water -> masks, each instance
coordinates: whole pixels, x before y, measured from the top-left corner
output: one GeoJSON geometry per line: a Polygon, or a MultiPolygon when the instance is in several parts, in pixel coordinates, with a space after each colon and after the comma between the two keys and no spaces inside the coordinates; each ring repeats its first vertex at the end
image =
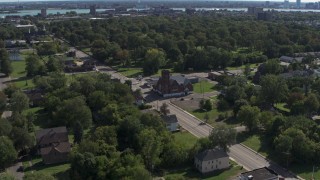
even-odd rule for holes
{"type": "MultiPolygon", "coordinates": [[[[278,9],[268,8],[264,8],[264,11],[269,11],[269,10],[271,11],[272,10],[280,12],[315,12],[319,13],[320,11],[320,10],[310,9],[278,9]]],[[[195,8],[196,11],[210,11],[219,10],[236,11],[243,11],[247,12],[247,8],[195,8]]],[[[184,11],[187,9],[185,8],[172,8],[171,9],[180,11],[184,11]]]]}
{"type": "MultiPolygon", "coordinates": [[[[47,13],[48,15],[53,14],[58,14],[56,13],[65,14],[68,12],[73,11],[77,12],[77,14],[87,14],[91,11],[88,9],[47,9],[47,13]]],[[[0,17],[3,18],[6,16],[14,15],[23,16],[28,15],[32,16],[37,15],[41,13],[41,10],[22,10],[17,13],[0,13],[0,17]]],[[[97,9],[97,12],[102,11],[108,10],[110,9],[97,9]]]]}
{"type": "MultiPolygon", "coordinates": [[[[91,11],[88,9],[48,9],[47,12],[48,16],[50,14],[55,14],[59,13],[62,14],[66,14],[67,12],[74,11],[78,13],[79,14],[87,14],[91,11]]],[[[41,13],[41,10],[22,10],[17,13],[0,13],[0,18],[4,18],[5,16],[12,15],[17,15],[21,16],[30,15],[32,16],[37,15],[41,13]]],[[[310,9],[278,9],[264,8],[264,11],[272,10],[282,12],[315,12],[319,13],[320,11],[320,10],[310,9]]],[[[237,11],[247,11],[247,8],[195,8],[196,11],[209,11],[218,10],[237,11]]],[[[187,9],[185,8],[170,8],[174,10],[184,11],[187,9]]],[[[97,12],[101,12],[107,10],[113,10],[111,9],[97,9],[97,12]]],[[[132,8],[131,8],[127,10],[134,9],[132,8]]],[[[140,9],[138,10],[142,10],[144,9],[140,9]]]]}

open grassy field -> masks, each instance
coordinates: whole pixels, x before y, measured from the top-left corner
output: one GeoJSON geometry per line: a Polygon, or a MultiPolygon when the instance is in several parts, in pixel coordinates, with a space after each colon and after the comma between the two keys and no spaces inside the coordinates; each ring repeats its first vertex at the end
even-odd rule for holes
{"type": "Polygon", "coordinates": [[[206,81],[200,81],[200,82],[193,84],[193,91],[196,93],[203,93],[210,92],[214,91],[214,87],[215,85],[210,82],[206,81]]]}
{"type": "Polygon", "coordinates": [[[173,134],[175,138],[175,142],[178,144],[179,144],[187,149],[189,149],[193,147],[197,140],[197,138],[193,135],[190,133],[186,131],[179,131],[181,132],[177,132],[173,134]]]}
{"type": "MultiPolygon", "coordinates": [[[[227,70],[236,70],[240,69],[244,70],[246,65],[241,65],[243,66],[233,67],[227,67],[227,70]]],[[[257,68],[259,65],[260,64],[250,64],[250,68],[257,68]]]]}
{"type": "Polygon", "coordinates": [[[30,53],[29,51],[21,52],[22,60],[18,61],[12,61],[11,63],[13,71],[11,75],[9,76],[12,78],[11,83],[22,89],[29,89],[33,87],[34,87],[34,85],[31,78],[26,77],[26,73],[25,69],[26,65],[25,57],[30,53]]]}
{"type": "Polygon", "coordinates": [[[142,75],[142,68],[125,68],[119,67],[121,68],[117,68],[117,71],[123,75],[127,77],[132,78],[139,76],[137,75],[142,75]]]}

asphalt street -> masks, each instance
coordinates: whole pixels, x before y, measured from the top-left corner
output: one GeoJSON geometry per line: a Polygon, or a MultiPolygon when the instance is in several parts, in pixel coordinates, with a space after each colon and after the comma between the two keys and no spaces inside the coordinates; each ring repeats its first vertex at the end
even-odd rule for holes
{"type": "MultiPolygon", "coordinates": [[[[275,163],[271,162],[264,157],[258,153],[247,147],[241,144],[235,144],[230,147],[228,152],[229,156],[239,164],[243,166],[248,171],[259,168],[264,167],[268,167],[272,169],[276,172],[283,177],[287,179],[298,179],[295,175],[289,172],[285,169],[275,163]]],[[[185,129],[194,135],[199,138],[209,136],[212,129],[212,127],[208,125],[200,125],[201,120],[186,112],[180,108],[172,104],[171,104],[169,100],[162,100],[164,101],[152,102],[153,107],[160,107],[162,103],[166,102],[171,113],[176,115],[178,119],[180,125],[185,129]]],[[[240,127],[237,131],[242,131],[244,127],[240,127]]]]}

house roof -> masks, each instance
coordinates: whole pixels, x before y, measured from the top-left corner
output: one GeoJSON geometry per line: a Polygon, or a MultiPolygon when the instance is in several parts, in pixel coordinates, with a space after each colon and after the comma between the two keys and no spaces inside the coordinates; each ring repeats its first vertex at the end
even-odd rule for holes
{"type": "Polygon", "coordinates": [[[249,179],[249,177],[251,177],[255,180],[267,180],[278,179],[278,174],[276,173],[272,170],[266,167],[262,167],[264,168],[261,168],[246,172],[242,173],[241,172],[240,179],[243,180],[249,179]]]}
{"type": "Polygon", "coordinates": [[[183,85],[181,84],[185,85],[191,82],[190,81],[190,80],[185,77],[181,75],[173,75],[175,76],[170,76],[170,80],[173,81],[175,80],[179,85],[183,85]]]}
{"type": "Polygon", "coordinates": [[[209,149],[199,153],[194,157],[201,161],[205,161],[217,159],[225,157],[228,157],[227,153],[224,150],[217,148],[213,149],[209,149]]]}
{"type": "Polygon", "coordinates": [[[56,142],[63,142],[68,141],[68,133],[66,127],[55,127],[57,128],[53,128],[43,129],[36,132],[36,136],[37,144],[48,144],[56,142]]]}
{"type": "Polygon", "coordinates": [[[176,115],[171,115],[173,114],[169,115],[163,115],[161,116],[165,123],[169,124],[173,123],[177,123],[178,121],[176,115]]]}
{"type": "Polygon", "coordinates": [[[47,147],[41,148],[40,150],[40,154],[42,155],[46,155],[51,153],[52,152],[67,153],[71,151],[71,146],[69,142],[61,142],[59,143],[52,143],[52,145],[47,147]]]}

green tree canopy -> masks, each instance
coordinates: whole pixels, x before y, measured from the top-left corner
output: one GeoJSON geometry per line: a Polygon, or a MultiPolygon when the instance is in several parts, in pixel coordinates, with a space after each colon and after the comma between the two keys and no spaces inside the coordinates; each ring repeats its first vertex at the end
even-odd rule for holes
{"type": "Polygon", "coordinates": [[[14,162],[17,157],[17,153],[14,147],[12,142],[8,137],[4,136],[0,136],[0,167],[3,168],[7,167],[9,165],[14,162]]]}

